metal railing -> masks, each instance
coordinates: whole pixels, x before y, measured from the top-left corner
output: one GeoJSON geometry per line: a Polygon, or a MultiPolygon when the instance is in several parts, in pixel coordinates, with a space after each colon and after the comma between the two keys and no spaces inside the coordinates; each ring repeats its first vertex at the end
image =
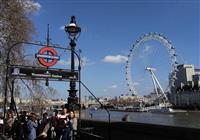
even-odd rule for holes
{"type": "Polygon", "coordinates": [[[108,140],[111,140],[111,116],[109,111],[98,99],[90,90],[82,81],[78,81],[82,84],[80,85],[84,85],[83,86],[95,99],[107,113],[108,115],[108,140]]]}

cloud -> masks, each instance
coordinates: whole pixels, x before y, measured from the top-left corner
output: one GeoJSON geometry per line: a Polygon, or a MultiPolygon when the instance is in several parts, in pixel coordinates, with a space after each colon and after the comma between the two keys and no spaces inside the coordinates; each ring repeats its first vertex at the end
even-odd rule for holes
{"type": "Polygon", "coordinates": [[[105,56],[103,60],[103,62],[112,63],[116,64],[125,63],[128,59],[128,57],[120,55],[113,56],[109,55],[107,56],[105,56]]]}
{"type": "Polygon", "coordinates": [[[65,26],[63,26],[65,25],[61,26],[60,25],[59,30],[64,30],[65,26]]]}
{"type": "Polygon", "coordinates": [[[149,52],[151,50],[152,46],[146,45],[144,48],[144,52],[149,52]]]}
{"type": "Polygon", "coordinates": [[[105,92],[107,92],[107,89],[102,90],[105,92]]]}
{"type": "Polygon", "coordinates": [[[28,13],[34,11],[39,11],[41,8],[42,7],[40,3],[29,0],[23,1],[25,0],[19,0],[20,3],[24,5],[23,6],[24,10],[28,13]]]}
{"type": "Polygon", "coordinates": [[[107,88],[114,89],[115,89],[119,86],[115,85],[112,85],[107,88]]]}
{"type": "Polygon", "coordinates": [[[33,5],[37,11],[41,9],[42,6],[37,2],[33,2],[33,5]]]}
{"type": "Polygon", "coordinates": [[[130,50],[122,50],[121,49],[120,54],[126,55],[130,53],[130,50]]]}
{"type": "Polygon", "coordinates": [[[133,82],[133,85],[138,86],[141,84],[138,82],[133,82]]]}
{"type": "Polygon", "coordinates": [[[86,26],[85,28],[84,26],[81,30],[81,32],[86,32],[87,30],[86,26]]]}
{"type": "Polygon", "coordinates": [[[139,58],[141,58],[141,59],[145,57],[142,53],[140,56],[139,54],[139,58]]]}
{"type": "MultiPolygon", "coordinates": [[[[95,64],[96,63],[90,60],[86,57],[82,57],[81,62],[81,66],[86,66],[95,64]]],[[[69,59],[67,60],[61,60],[57,62],[61,65],[71,65],[71,60],[69,59]]],[[[79,63],[77,59],[75,59],[75,63],[76,67],[77,67],[79,63]]]]}
{"type": "Polygon", "coordinates": [[[92,61],[86,57],[83,57],[81,62],[82,66],[86,66],[96,64],[94,63],[96,62],[92,61]]]}
{"type": "Polygon", "coordinates": [[[71,62],[68,60],[67,61],[63,60],[59,60],[58,63],[58,64],[63,65],[70,65],[71,62]]]}
{"type": "Polygon", "coordinates": [[[150,53],[148,54],[152,53],[153,49],[153,46],[147,45],[145,45],[143,50],[142,51],[142,52],[139,56],[139,58],[143,59],[146,55],[146,53],[150,53]]]}
{"type": "Polygon", "coordinates": [[[114,84],[110,86],[109,86],[104,89],[103,88],[103,92],[109,92],[107,91],[111,92],[110,91],[118,88],[119,87],[115,84],[114,84]]]}

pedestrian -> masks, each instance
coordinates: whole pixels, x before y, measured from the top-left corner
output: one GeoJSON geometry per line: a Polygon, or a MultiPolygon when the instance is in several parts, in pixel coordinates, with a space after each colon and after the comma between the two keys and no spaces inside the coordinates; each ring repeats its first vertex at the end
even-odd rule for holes
{"type": "Polygon", "coordinates": [[[46,111],[44,114],[43,112],[42,118],[39,122],[38,131],[39,134],[42,133],[46,125],[49,123],[48,114],[46,111]]]}
{"type": "Polygon", "coordinates": [[[77,119],[75,115],[75,112],[74,111],[70,111],[69,115],[69,119],[71,123],[72,129],[70,133],[71,140],[74,140],[77,134],[77,126],[78,124],[77,119]]]}
{"type": "Polygon", "coordinates": [[[71,128],[72,128],[70,124],[71,124],[69,120],[69,114],[67,108],[65,108],[64,106],[63,111],[59,119],[59,127],[62,133],[61,134],[61,140],[70,140],[70,134],[71,128]]]}
{"type": "Polygon", "coordinates": [[[27,118],[26,111],[21,112],[23,111],[21,111],[19,114],[19,117],[16,118],[14,122],[12,127],[13,133],[13,140],[27,140],[28,131],[27,124],[28,119],[27,118]]]}
{"type": "Polygon", "coordinates": [[[59,122],[58,111],[56,110],[55,109],[51,118],[50,119],[51,131],[50,135],[51,133],[51,138],[54,139],[56,139],[56,136],[59,132],[59,128],[58,130],[59,126],[59,122]]]}
{"type": "Polygon", "coordinates": [[[0,134],[4,133],[3,132],[3,127],[4,123],[2,114],[0,114],[0,134]]]}
{"type": "Polygon", "coordinates": [[[46,124],[42,132],[38,135],[37,140],[58,140],[61,138],[56,138],[56,132],[59,133],[56,128],[58,127],[58,123],[59,119],[58,116],[58,112],[56,109],[53,113],[53,116],[50,118],[49,119],[48,123],[46,124]]]}
{"type": "Polygon", "coordinates": [[[28,140],[35,140],[36,138],[36,130],[38,126],[37,122],[36,121],[36,115],[33,113],[31,113],[28,119],[27,126],[29,132],[28,133],[28,140]]]}
{"type": "Polygon", "coordinates": [[[12,132],[11,129],[12,131],[12,126],[14,122],[14,117],[12,113],[11,112],[10,110],[7,115],[8,116],[6,120],[5,126],[5,130],[6,134],[9,138],[12,136],[12,132]]]}
{"type": "Polygon", "coordinates": [[[24,139],[24,140],[28,139],[28,130],[27,125],[28,119],[27,112],[26,111],[22,111],[20,114],[19,121],[20,125],[19,123],[20,127],[18,128],[20,128],[19,132],[20,130],[19,134],[20,132],[19,136],[21,136],[21,140],[22,140],[23,137],[24,139]]]}

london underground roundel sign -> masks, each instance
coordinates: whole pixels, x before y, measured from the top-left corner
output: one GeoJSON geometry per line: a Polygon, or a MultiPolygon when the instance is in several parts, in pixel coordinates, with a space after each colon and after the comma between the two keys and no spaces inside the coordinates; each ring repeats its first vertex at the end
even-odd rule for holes
{"type": "Polygon", "coordinates": [[[41,65],[48,67],[50,67],[56,64],[57,62],[60,58],[57,54],[57,53],[53,48],[49,47],[43,47],[43,48],[39,50],[40,51],[36,54],[36,58],[38,58],[38,62],[39,61],[41,65]]]}

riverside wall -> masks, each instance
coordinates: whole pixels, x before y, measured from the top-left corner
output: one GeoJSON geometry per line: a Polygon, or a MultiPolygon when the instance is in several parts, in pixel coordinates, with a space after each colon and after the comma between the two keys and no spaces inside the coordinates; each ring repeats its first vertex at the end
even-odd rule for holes
{"type": "MultiPolygon", "coordinates": [[[[105,121],[89,120],[81,120],[81,128],[86,128],[86,131],[95,135],[104,137],[105,140],[109,139],[109,135],[110,136],[110,140],[200,140],[200,129],[192,128],[181,127],[171,126],[158,125],[130,122],[111,122],[109,127],[109,123],[105,121]]],[[[97,140],[102,138],[87,138],[93,140],[97,139],[97,140]]]]}

